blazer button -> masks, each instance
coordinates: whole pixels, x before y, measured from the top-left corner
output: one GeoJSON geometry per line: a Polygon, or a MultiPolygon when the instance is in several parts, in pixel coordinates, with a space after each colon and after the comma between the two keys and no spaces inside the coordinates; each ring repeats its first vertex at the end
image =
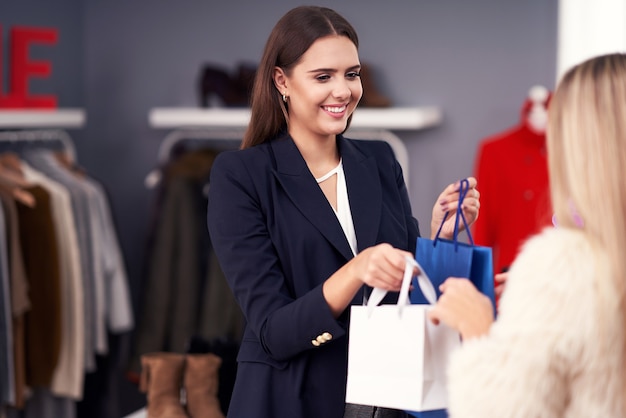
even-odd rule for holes
{"type": "Polygon", "coordinates": [[[316,346],[316,347],[320,346],[320,342],[314,339],[314,340],[311,341],[312,345],[316,346]]]}
{"type": "Polygon", "coordinates": [[[332,339],[333,338],[331,334],[327,332],[324,332],[322,335],[322,337],[326,340],[324,341],[328,341],[332,339]]]}
{"type": "Polygon", "coordinates": [[[321,344],[325,343],[326,341],[322,335],[318,335],[316,339],[317,342],[321,344]]]}

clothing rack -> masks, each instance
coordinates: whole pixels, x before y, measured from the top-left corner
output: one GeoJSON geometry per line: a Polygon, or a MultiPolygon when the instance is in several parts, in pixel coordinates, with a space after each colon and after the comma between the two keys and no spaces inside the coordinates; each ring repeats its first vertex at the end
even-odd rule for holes
{"type": "MultiPolygon", "coordinates": [[[[162,141],[159,151],[159,163],[166,161],[171,155],[171,151],[179,141],[193,137],[199,140],[208,141],[217,146],[228,144],[230,149],[238,147],[250,119],[250,109],[194,108],[152,108],[149,113],[149,123],[151,127],[161,129],[174,129],[162,141]],[[228,129],[223,132],[218,129],[228,129]]],[[[358,109],[354,114],[352,124],[344,136],[355,139],[382,140],[390,144],[403,171],[405,182],[408,187],[409,179],[409,158],[408,151],[403,141],[393,131],[399,130],[410,131],[425,129],[439,125],[443,119],[441,109],[433,105],[414,107],[367,108],[358,109]]],[[[147,175],[145,183],[148,188],[156,186],[160,180],[160,171],[156,169],[147,175]]]]}
{"type": "MultiPolygon", "coordinates": [[[[234,149],[238,147],[243,137],[245,130],[241,129],[218,130],[212,129],[184,129],[180,128],[171,132],[164,138],[159,147],[157,159],[160,167],[165,164],[169,160],[176,146],[184,142],[195,143],[199,143],[202,145],[210,145],[214,148],[219,150],[234,149]]],[[[155,188],[161,180],[162,176],[161,168],[158,167],[152,170],[147,176],[145,180],[145,184],[147,188],[155,188]]]]}
{"type": "MultiPolygon", "coordinates": [[[[160,145],[158,152],[158,159],[159,165],[166,163],[171,156],[173,151],[178,144],[187,141],[208,144],[217,149],[232,149],[237,148],[243,137],[245,130],[241,129],[220,130],[210,129],[179,128],[169,133],[163,140],[160,145]]],[[[345,135],[356,139],[373,140],[382,140],[388,143],[394,152],[399,163],[402,168],[405,181],[408,187],[409,171],[409,157],[406,147],[400,138],[388,130],[380,129],[373,130],[371,129],[351,128],[345,135]]],[[[153,188],[160,182],[162,174],[160,168],[155,168],[147,176],[145,180],[145,184],[147,188],[153,188]]]]}
{"type": "Polygon", "coordinates": [[[76,152],[74,144],[69,134],[65,130],[51,129],[36,129],[32,130],[12,130],[0,131],[0,142],[12,142],[16,143],[20,142],[27,143],[50,143],[57,142],[61,144],[66,152],[69,154],[69,158],[74,162],[76,161],[76,152]]]}

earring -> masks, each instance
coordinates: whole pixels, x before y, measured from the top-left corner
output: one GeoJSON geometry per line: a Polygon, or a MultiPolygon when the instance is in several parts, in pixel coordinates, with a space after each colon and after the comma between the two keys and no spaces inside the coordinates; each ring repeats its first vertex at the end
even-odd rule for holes
{"type": "Polygon", "coordinates": [[[283,92],[282,97],[283,102],[286,103],[287,103],[287,101],[288,95],[287,97],[286,92],[283,92]]]}

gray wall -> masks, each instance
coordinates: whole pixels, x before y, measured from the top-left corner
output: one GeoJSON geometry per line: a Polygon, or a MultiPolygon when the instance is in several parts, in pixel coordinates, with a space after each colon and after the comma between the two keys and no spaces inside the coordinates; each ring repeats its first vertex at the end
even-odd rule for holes
{"type": "MultiPolygon", "coordinates": [[[[421,132],[397,132],[408,147],[411,162],[410,193],[415,213],[427,234],[432,203],[445,184],[472,173],[477,142],[518,122],[520,107],[530,87],[538,83],[553,88],[556,63],[557,1],[450,0],[446,1],[405,0],[345,0],[317,2],[336,9],[351,21],[359,32],[361,60],[372,65],[381,89],[399,106],[438,105],[444,111],[444,121],[441,126],[421,132]]],[[[78,146],[82,163],[110,185],[122,229],[123,242],[134,273],[141,257],[146,221],[152,196],[143,186],[144,177],[155,164],[160,141],[167,132],[149,128],[147,116],[152,107],[196,106],[197,102],[195,86],[200,64],[210,62],[234,69],[239,62],[257,62],[269,31],[279,16],[299,2],[280,0],[263,3],[247,0],[216,2],[194,0],[166,1],[117,1],[88,1],[85,11],[85,87],[88,116],[87,139],[78,146]]]]}
{"type": "MultiPolygon", "coordinates": [[[[32,80],[32,91],[58,94],[61,107],[85,106],[89,122],[84,129],[73,131],[80,163],[108,187],[120,229],[120,237],[133,282],[138,282],[153,194],[142,184],[147,173],[155,166],[159,143],[167,132],[148,126],[148,112],[154,107],[197,106],[196,81],[202,63],[215,63],[234,70],[238,62],[258,62],[266,37],[277,19],[299,2],[276,0],[260,5],[254,0],[213,1],[191,0],[107,0],[25,0],[0,2],[0,20],[5,36],[11,24],[58,27],[61,35],[57,47],[31,49],[33,59],[51,59],[55,70],[50,80],[32,80]]],[[[425,131],[396,133],[404,140],[410,155],[409,189],[415,213],[427,235],[432,203],[444,185],[472,173],[477,143],[486,136],[501,131],[518,122],[520,106],[530,86],[539,83],[553,89],[556,70],[557,1],[450,0],[446,1],[407,0],[347,0],[317,2],[334,8],[351,21],[359,33],[361,59],[372,66],[380,89],[399,106],[439,105],[444,112],[444,124],[425,131]]]]}
{"type": "MultiPolygon", "coordinates": [[[[234,69],[239,62],[257,62],[269,31],[279,17],[299,2],[280,0],[262,3],[252,0],[209,1],[205,0],[52,0],[7,0],[0,2],[0,23],[5,34],[11,24],[58,27],[61,41],[51,50],[43,48],[31,50],[32,58],[52,60],[55,72],[50,80],[33,80],[33,92],[57,93],[61,107],[85,106],[88,119],[86,128],[70,132],[75,137],[79,162],[108,188],[120,231],[120,238],[133,284],[138,284],[153,195],[143,184],[146,174],[155,166],[159,143],[167,132],[148,126],[148,111],[154,107],[196,106],[197,101],[195,85],[201,63],[210,62],[234,69]]],[[[410,193],[415,213],[427,235],[432,203],[444,185],[472,173],[477,144],[481,139],[518,123],[520,107],[531,85],[542,84],[553,89],[556,70],[557,30],[557,0],[440,0],[345,0],[316,2],[334,8],[350,20],[359,32],[361,60],[373,66],[380,88],[399,106],[439,105],[445,114],[442,126],[418,132],[398,132],[410,153],[410,193]]]]}
{"type": "Polygon", "coordinates": [[[52,73],[50,77],[45,79],[32,77],[29,83],[29,92],[33,95],[57,95],[59,107],[84,107],[84,87],[83,80],[84,76],[83,11],[83,3],[79,0],[55,0],[50,2],[43,0],[2,0],[0,4],[0,24],[2,32],[2,53],[0,60],[2,67],[2,77],[3,91],[6,95],[8,89],[10,36],[9,31],[12,26],[20,26],[48,28],[58,30],[58,41],[56,45],[33,43],[29,49],[29,58],[33,61],[49,61],[52,65],[52,73]]]}

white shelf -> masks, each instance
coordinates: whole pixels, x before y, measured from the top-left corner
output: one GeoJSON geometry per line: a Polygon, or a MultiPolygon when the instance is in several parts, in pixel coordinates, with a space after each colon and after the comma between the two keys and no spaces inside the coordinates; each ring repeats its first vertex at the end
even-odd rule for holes
{"type": "Polygon", "coordinates": [[[14,129],[27,128],[80,128],[84,126],[86,119],[86,115],[84,109],[72,108],[66,108],[63,109],[0,109],[0,128],[14,129]]]}
{"type": "Polygon", "coordinates": [[[442,120],[442,114],[440,108],[431,106],[432,107],[412,107],[378,108],[358,108],[354,113],[351,128],[358,129],[408,130],[416,130],[428,128],[436,126],[440,124],[442,120]]]}
{"type": "MultiPolygon", "coordinates": [[[[168,128],[172,129],[185,127],[236,128],[246,128],[250,118],[250,110],[246,108],[153,108],[149,114],[149,123],[152,128],[168,128]]],[[[351,128],[358,129],[411,130],[417,130],[435,126],[441,122],[442,118],[440,109],[436,107],[394,107],[390,108],[358,108],[354,113],[351,128]]]]}
{"type": "MultiPolygon", "coordinates": [[[[149,113],[149,123],[151,127],[174,130],[162,141],[159,153],[160,162],[169,157],[172,146],[182,139],[197,137],[202,138],[219,138],[240,142],[250,119],[250,108],[153,108],[149,113]],[[227,130],[222,133],[218,130],[227,130]]],[[[348,135],[358,130],[358,139],[384,140],[390,144],[402,168],[407,184],[409,177],[409,158],[407,149],[402,140],[391,131],[398,130],[418,130],[436,126],[442,122],[442,115],[440,109],[436,107],[393,107],[389,108],[359,108],[354,112],[348,135]]],[[[146,179],[147,183],[152,183],[151,174],[146,179]]]]}

